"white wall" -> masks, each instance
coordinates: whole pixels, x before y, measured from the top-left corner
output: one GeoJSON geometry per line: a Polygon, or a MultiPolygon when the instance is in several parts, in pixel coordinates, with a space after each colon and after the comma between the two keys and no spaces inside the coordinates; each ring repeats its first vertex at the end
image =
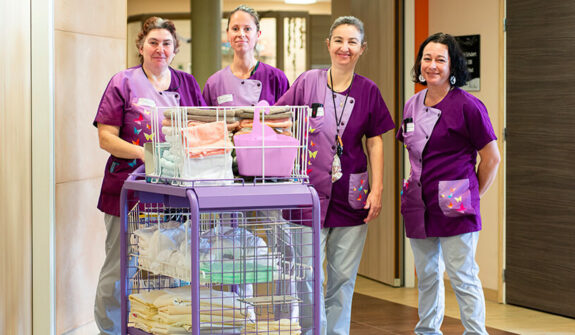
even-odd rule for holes
{"type": "MultiPolygon", "coordinates": [[[[502,133],[503,125],[500,121],[504,111],[499,109],[503,96],[503,89],[500,85],[500,76],[504,76],[499,69],[503,59],[500,55],[500,4],[500,0],[475,1],[471,0],[429,0],[429,34],[440,32],[448,33],[452,35],[470,35],[477,34],[481,35],[480,66],[481,90],[477,92],[470,92],[479,98],[486,106],[500,144],[502,143],[502,133]]],[[[483,225],[477,252],[477,260],[481,269],[480,276],[485,289],[498,290],[499,271],[503,264],[499,264],[499,254],[500,214],[503,210],[504,202],[504,197],[500,187],[503,176],[503,170],[501,167],[499,174],[492,187],[482,199],[481,204],[481,210],[483,225]]]]}
{"type": "Polygon", "coordinates": [[[29,1],[0,1],[0,20],[4,33],[3,43],[5,48],[0,65],[0,223],[2,230],[0,237],[0,295],[0,334],[32,334],[32,269],[32,251],[31,247],[32,221],[32,161],[31,96],[31,21],[31,5],[29,1]]]}
{"type": "Polygon", "coordinates": [[[54,17],[55,53],[55,127],[56,223],[56,312],[57,334],[61,334],[92,321],[95,291],[100,269],[103,263],[105,231],[103,216],[96,208],[105,164],[108,154],[99,148],[96,128],[92,125],[102,93],[113,74],[125,68],[126,52],[126,2],[110,0],[99,1],[83,0],[56,0],[54,17]]]}

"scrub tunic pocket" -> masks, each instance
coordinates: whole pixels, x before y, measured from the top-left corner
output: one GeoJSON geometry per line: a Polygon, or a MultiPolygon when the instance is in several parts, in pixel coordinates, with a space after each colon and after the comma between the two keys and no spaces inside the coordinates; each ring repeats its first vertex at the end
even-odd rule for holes
{"type": "Polygon", "coordinates": [[[467,215],[474,215],[476,214],[475,210],[471,204],[471,193],[469,189],[469,179],[459,179],[461,180],[439,181],[438,192],[438,196],[439,206],[445,216],[450,217],[457,217],[467,215]]]}
{"type": "Polygon", "coordinates": [[[407,132],[406,132],[402,130],[403,140],[405,147],[409,150],[411,150],[413,146],[415,140],[415,136],[413,136],[414,132],[413,131],[407,132]]]}
{"type": "Polygon", "coordinates": [[[315,117],[309,117],[310,127],[309,131],[311,135],[312,134],[317,134],[323,127],[325,116],[317,116],[315,117]]]}
{"type": "Polygon", "coordinates": [[[361,173],[350,174],[349,185],[348,202],[353,209],[363,209],[366,203],[366,200],[369,193],[369,189],[368,172],[366,171],[361,173]]]}

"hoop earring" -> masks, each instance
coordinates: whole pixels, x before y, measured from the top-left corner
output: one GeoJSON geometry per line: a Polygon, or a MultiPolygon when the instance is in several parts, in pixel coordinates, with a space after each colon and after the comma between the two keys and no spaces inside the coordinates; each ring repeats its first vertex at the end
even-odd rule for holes
{"type": "Polygon", "coordinates": [[[449,80],[451,85],[455,85],[456,81],[456,79],[454,75],[452,75],[449,80]]]}
{"type": "Polygon", "coordinates": [[[421,73],[418,78],[419,80],[419,82],[424,83],[425,81],[425,79],[421,73]]]}

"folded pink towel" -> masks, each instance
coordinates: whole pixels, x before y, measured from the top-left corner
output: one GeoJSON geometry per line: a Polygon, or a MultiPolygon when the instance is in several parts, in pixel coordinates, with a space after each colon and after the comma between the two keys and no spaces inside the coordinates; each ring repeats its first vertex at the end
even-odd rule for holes
{"type": "MultiPolygon", "coordinates": [[[[238,127],[239,129],[240,122],[238,121],[236,121],[232,123],[227,123],[227,127],[228,131],[234,132],[238,127]]],[[[191,127],[203,124],[207,123],[206,122],[198,121],[189,121],[188,123],[188,127],[191,127]]]]}
{"type": "Polygon", "coordinates": [[[233,148],[233,144],[229,138],[226,124],[222,121],[195,125],[182,130],[183,143],[189,158],[197,158],[230,152],[233,148]]]}

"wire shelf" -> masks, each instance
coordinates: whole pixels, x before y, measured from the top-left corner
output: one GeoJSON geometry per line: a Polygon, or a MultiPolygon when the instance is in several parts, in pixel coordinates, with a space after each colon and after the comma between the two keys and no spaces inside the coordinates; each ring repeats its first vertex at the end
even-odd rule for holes
{"type": "MultiPolygon", "coordinates": [[[[299,334],[310,329],[309,322],[313,316],[299,314],[306,301],[302,297],[316,294],[305,283],[317,280],[311,260],[316,258],[308,243],[313,239],[301,237],[312,234],[312,218],[304,219],[302,214],[296,220],[290,215],[307,209],[298,206],[261,209],[202,210],[198,212],[189,207],[169,205],[172,201],[165,195],[156,195],[160,201],[152,201],[146,197],[146,192],[138,191],[131,194],[130,209],[127,213],[125,224],[125,249],[122,273],[126,281],[125,286],[128,303],[126,308],[127,318],[126,328],[128,334],[149,334],[176,331],[193,334],[299,334]],[[193,292],[198,292],[199,307],[193,307],[193,292]],[[192,320],[197,320],[198,324],[196,329],[192,320]],[[199,273],[199,278],[194,278],[193,273],[199,273]]],[[[169,186],[176,191],[182,188],[169,186]]]]}

